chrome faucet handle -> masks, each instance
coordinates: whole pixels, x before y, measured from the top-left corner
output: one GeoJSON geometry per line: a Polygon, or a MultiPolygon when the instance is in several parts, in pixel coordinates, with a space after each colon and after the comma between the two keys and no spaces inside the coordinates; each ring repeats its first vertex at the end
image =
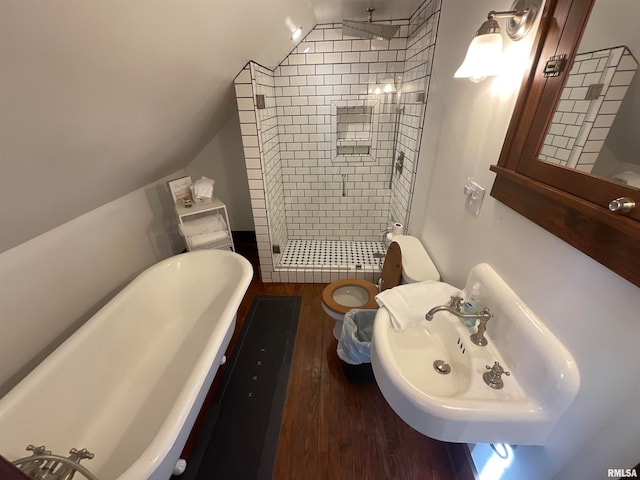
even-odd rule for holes
{"type": "Polygon", "coordinates": [[[27,452],[28,451],[34,452],[33,453],[33,455],[48,455],[52,453],[52,452],[48,450],[47,451],[45,446],[43,445],[36,447],[31,444],[26,447],[27,452]]]}
{"type": "Polygon", "coordinates": [[[491,370],[490,374],[491,373],[496,375],[500,375],[504,374],[508,376],[510,376],[510,372],[509,371],[505,371],[503,367],[500,365],[498,361],[495,361],[493,367],[491,367],[488,365],[486,365],[486,369],[491,370]]]}
{"type": "Polygon", "coordinates": [[[510,372],[504,370],[504,368],[500,365],[498,361],[495,361],[493,367],[486,365],[486,369],[490,371],[483,373],[483,379],[488,386],[495,389],[502,389],[504,385],[502,378],[502,375],[510,376],[510,372]]]}
{"type": "Polygon", "coordinates": [[[69,450],[70,457],[68,457],[74,461],[79,462],[79,460],[86,459],[92,459],[94,458],[94,454],[90,452],[85,448],[78,450],[74,448],[73,448],[69,450]]]}
{"type": "Polygon", "coordinates": [[[449,306],[454,309],[458,311],[461,311],[462,305],[464,301],[462,297],[459,295],[451,295],[450,298],[449,306]]]}

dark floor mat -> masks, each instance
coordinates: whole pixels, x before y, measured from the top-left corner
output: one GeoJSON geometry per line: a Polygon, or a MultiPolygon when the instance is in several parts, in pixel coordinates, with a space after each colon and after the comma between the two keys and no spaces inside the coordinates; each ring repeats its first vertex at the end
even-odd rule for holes
{"type": "Polygon", "coordinates": [[[235,348],[223,375],[220,387],[209,406],[201,432],[188,463],[188,468],[182,478],[200,480],[227,479],[271,479],[274,464],[301,302],[301,297],[285,296],[259,296],[254,299],[235,348]]]}

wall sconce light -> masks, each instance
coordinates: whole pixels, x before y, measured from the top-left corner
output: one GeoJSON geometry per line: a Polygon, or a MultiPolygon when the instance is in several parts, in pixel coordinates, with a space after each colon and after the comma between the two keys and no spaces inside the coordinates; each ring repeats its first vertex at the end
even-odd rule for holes
{"type": "Polygon", "coordinates": [[[490,11],[485,22],[481,26],[470,44],[463,63],[454,74],[454,78],[469,78],[472,82],[477,83],[483,80],[488,76],[495,76],[500,72],[502,53],[502,42],[501,29],[496,19],[508,18],[506,29],[508,35],[513,41],[517,41],[525,37],[532,27],[540,7],[540,0],[515,0],[510,11],[490,11]]]}

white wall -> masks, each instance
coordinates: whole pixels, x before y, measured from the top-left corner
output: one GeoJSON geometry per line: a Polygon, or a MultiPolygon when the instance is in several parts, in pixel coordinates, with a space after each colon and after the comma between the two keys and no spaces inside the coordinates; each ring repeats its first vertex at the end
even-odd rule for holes
{"type": "MultiPolygon", "coordinates": [[[[131,193],[57,227],[29,241],[0,254],[0,378],[0,396],[4,395],[12,386],[136,275],[147,267],[183,249],[184,245],[178,234],[169,194],[163,179],[131,193]]],[[[186,172],[178,171],[166,179],[183,176],[186,172]]]]}
{"type": "Polygon", "coordinates": [[[186,169],[194,182],[202,176],[214,179],[214,196],[220,199],[226,204],[229,218],[229,222],[233,231],[254,231],[254,225],[250,201],[247,175],[244,160],[239,118],[233,87],[230,84],[230,91],[221,107],[225,121],[218,133],[191,162],[186,169]]]}
{"type": "Polygon", "coordinates": [[[513,465],[502,478],[518,480],[561,479],[606,479],[606,468],[633,467],[640,459],[640,402],[629,400],[638,394],[637,366],[640,362],[639,289],[489,196],[494,176],[489,169],[498,159],[523,71],[516,62],[526,60],[533,34],[517,44],[504,40],[510,68],[508,73],[479,84],[453,78],[453,73],[462,61],[470,40],[490,9],[508,9],[511,4],[504,1],[490,4],[451,0],[443,3],[434,64],[433,75],[409,232],[419,236],[431,254],[445,281],[462,287],[471,268],[477,263],[488,262],[539,316],[572,353],[580,369],[581,387],[578,396],[544,447],[518,447],[513,465]],[[462,187],[469,175],[488,190],[479,218],[465,210],[462,187]]]}

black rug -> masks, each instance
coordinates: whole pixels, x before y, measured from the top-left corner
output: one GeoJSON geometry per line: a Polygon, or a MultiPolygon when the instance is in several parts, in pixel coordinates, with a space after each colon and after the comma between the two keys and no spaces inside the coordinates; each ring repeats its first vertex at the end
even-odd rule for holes
{"type": "Polygon", "coordinates": [[[271,479],[273,471],[282,416],[302,297],[292,296],[258,296],[253,301],[228,365],[223,374],[219,388],[208,408],[199,437],[196,442],[185,473],[181,478],[197,480],[228,479],[271,479]]]}

